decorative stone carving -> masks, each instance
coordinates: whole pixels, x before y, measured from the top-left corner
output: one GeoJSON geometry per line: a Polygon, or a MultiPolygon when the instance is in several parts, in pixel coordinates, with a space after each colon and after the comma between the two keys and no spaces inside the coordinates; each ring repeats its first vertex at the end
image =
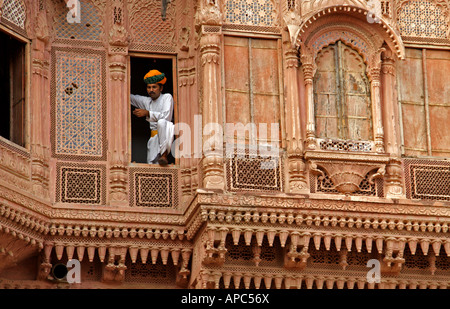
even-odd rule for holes
{"type": "Polygon", "coordinates": [[[195,25],[198,32],[200,25],[217,26],[221,26],[223,22],[223,18],[222,13],[219,6],[216,2],[220,0],[200,0],[198,8],[195,17],[195,25]]]}
{"type": "Polygon", "coordinates": [[[367,156],[350,155],[343,157],[337,156],[330,158],[326,161],[322,160],[317,160],[318,158],[313,152],[307,152],[305,156],[309,159],[310,171],[320,177],[324,177],[326,172],[332,181],[335,189],[344,194],[350,194],[359,190],[359,186],[361,182],[370,171],[377,170],[369,179],[369,183],[373,183],[373,178],[382,177],[385,173],[385,167],[388,159],[381,157],[382,158],[372,157],[372,162],[364,162],[367,160],[367,156]],[[347,159],[353,163],[349,164],[344,159],[347,159]]]}

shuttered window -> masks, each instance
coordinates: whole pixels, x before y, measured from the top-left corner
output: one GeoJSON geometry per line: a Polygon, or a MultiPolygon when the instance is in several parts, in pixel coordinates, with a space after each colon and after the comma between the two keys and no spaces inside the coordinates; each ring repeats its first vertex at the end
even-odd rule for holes
{"type": "Polygon", "coordinates": [[[398,96],[401,107],[402,136],[403,154],[407,156],[419,156],[450,157],[450,151],[450,81],[449,77],[450,65],[450,51],[407,48],[405,60],[398,65],[398,96]]]}
{"type": "Polygon", "coordinates": [[[317,66],[317,70],[314,79],[314,96],[316,131],[316,135],[321,138],[352,140],[373,140],[370,92],[370,84],[366,75],[366,67],[362,58],[357,52],[340,41],[338,42],[325,48],[318,54],[316,62],[317,66]]]}
{"type": "Polygon", "coordinates": [[[228,142],[248,143],[250,139],[255,138],[259,142],[263,143],[267,141],[277,142],[281,140],[275,131],[272,136],[272,124],[280,125],[280,99],[281,95],[280,74],[281,70],[279,57],[280,49],[279,40],[225,36],[224,51],[224,75],[226,110],[225,123],[248,125],[255,124],[254,130],[247,133],[245,141],[239,140],[236,131],[230,130],[228,126],[225,130],[225,136],[228,142]],[[267,124],[267,131],[263,134],[259,129],[261,124],[267,124]],[[277,141],[273,138],[277,136],[277,141]]]}

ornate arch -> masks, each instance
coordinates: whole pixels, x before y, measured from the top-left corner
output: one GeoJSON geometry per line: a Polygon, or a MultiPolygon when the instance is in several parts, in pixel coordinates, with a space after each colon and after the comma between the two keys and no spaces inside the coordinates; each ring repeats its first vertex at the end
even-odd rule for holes
{"type": "MultiPolygon", "coordinates": [[[[366,66],[366,74],[370,82],[371,120],[371,139],[357,142],[365,146],[354,153],[343,154],[333,153],[333,160],[327,163],[320,162],[320,166],[332,174],[340,174],[343,178],[338,183],[352,183],[358,185],[356,181],[351,179],[353,163],[365,160],[369,156],[375,154],[387,162],[389,157],[385,155],[386,147],[381,104],[387,101],[381,97],[385,94],[394,91],[390,82],[383,82],[381,69],[383,62],[382,56],[383,52],[396,55],[395,59],[403,59],[405,55],[404,45],[398,32],[386,17],[380,16],[378,22],[368,18],[369,13],[368,9],[353,5],[335,5],[313,11],[298,25],[296,35],[292,36],[292,31],[288,28],[291,33],[291,42],[294,48],[299,49],[300,53],[305,89],[306,121],[306,157],[312,167],[319,162],[314,160],[319,158],[322,151],[334,151],[322,146],[323,138],[318,138],[316,134],[314,90],[314,78],[317,68],[316,59],[320,51],[324,48],[339,41],[350,47],[361,56],[366,66]]],[[[371,170],[378,169],[377,178],[384,173],[385,163],[380,161],[379,164],[370,164],[366,167],[371,170]]],[[[361,173],[365,174],[367,170],[361,168],[361,173]]],[[[341,192],[351,192],[346,189],[342,189],[341,192]]]]}
{"type": "MultiPolygon", "coordinates": [[[[321,27],[329,29],[330,26],[339,25],[348,29],[355,35],[355,38],[359,38],[367,42],[375,40],[379,41],[380,46],[376,46],[376,49],[380,48],[384,40],[390,49],[396,53],[399,59],[404,59],[405,51],[402,39],[397,30],[381,15],[378,22],[369,23],[367,16],[369,12],[367,9],[355,6],[341,5],[335,5],[317,10],[311,13],[308,18],[303,21],[298,28],[294,43],[297,48],[306,43],[311,41],[312,37],[318,32],[321,27]]],[[[362,49],[356,44],[350,43],[358,50],[362,49]]],[[[343,33],[341,40],[348,40],[343,33]]]]}

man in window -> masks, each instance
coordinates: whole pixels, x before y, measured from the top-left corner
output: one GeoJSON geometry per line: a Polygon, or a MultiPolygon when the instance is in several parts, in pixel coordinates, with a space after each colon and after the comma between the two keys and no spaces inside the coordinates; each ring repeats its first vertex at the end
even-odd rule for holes
{"type": "Polygon", "coordinates": [[[145,117],[150,124],[151,136],[147,144],[147,164],[159,164],[165,167],[168,163],[167,155],[170,151],[174,135],[174,126],[172,122],[173,109],[174,103],[172,95],[167,93],[162,94],[163,87],[167,80],[164,73],[162,73],[157,70],[151,70],[145,75],[144,80],[149,97],[131,94],[131,104],[136,108],[132,113],[138,117],[145,117]]]}

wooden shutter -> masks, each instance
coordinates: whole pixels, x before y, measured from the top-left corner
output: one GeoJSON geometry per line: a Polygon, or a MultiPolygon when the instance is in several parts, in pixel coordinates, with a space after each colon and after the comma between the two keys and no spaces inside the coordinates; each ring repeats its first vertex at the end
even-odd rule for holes
{"type": "Polygon", "coordinates": [[[356,51],[339,41],[323,49],[317,56],[317,70],[314,79],[314,90],[316,133],[318,137],[335,139],[356,140],[372,140],[372,128],[371,109],[369,83],[365,73],[366,68],[362,58],[356,51]]]}
{"type": "MultiPolygon", "coordinates": [[[[280,123],[280,78],[278,40],[248,38],[225,36],[224,45],[224,74],[225,84],[226,118],[226,123],[241,123],[244,125],[251,123],[255,124],[257,130],[260,123],[264,123],[268,124],[267,138],[270,139],[271,135],[270,127],[271,123],[280,123]]],[[[232,142],[236,137],[236,133],[225,131],[226,140],[232,142]]],[[[249,137],[247,132],[246,143],[249,137]]]]}

